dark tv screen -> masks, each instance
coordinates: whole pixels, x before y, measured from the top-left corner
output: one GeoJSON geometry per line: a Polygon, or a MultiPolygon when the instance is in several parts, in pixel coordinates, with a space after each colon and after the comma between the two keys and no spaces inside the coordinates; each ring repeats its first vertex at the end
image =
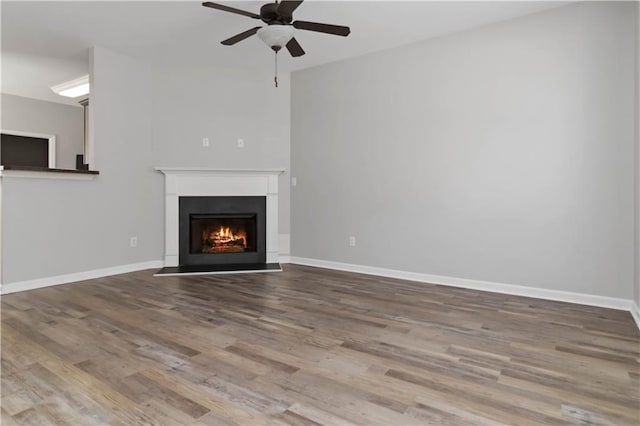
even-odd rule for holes
{"type": "Polygon", "coordinates": [[[0,164],[6,166],[21,166],[42,167],[47,168],[49,164],[49,157],[48,153],[49,147],[49,140],[45,138],[12,135],[2,133],[0,141],[0,164]]]}

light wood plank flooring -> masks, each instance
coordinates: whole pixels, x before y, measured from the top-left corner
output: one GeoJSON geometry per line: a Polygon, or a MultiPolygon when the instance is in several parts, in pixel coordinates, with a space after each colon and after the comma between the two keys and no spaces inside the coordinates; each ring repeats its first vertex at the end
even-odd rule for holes
{"type": "Polygon", "coordinates": [[[262,424],[327,425],[358,424],[374,425],[595,424],[636,425],[640,423],[640,335],[628,312],[466,290],[285,264],[283,273],[154,278],[146,271],[2,296],[2,424],[132,425],[145,424],[258,425],[262,424]]]}

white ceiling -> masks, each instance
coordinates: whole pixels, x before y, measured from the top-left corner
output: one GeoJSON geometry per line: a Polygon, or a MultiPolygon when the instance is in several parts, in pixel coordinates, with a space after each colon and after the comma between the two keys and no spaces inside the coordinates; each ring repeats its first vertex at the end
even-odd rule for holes
{"type": "Polygon", "coordinates": [[[10,51],[2,51],[2,93],[10,94],[53,102],[77,106],[79,107],[78,100],[61,96],[53,92],[50,87],[73,79],[89,73],[88,57],[83,59],[73,60],[67,60],[43,56],[39,56],[10,51]]]}
{"type": "MultiPolygon", "coordinates": [[[[17,2],[1,1],[1,25],[3,62],[7,52],[18,53],[23,62],[30,57],[44,56],[74,63],[87,62],[87,48],[98,45],[156,64],[202,66],[234,66],[272,69],[274,53],[255,36],[231,47],[221,46],[220,41],[259,24],[255,19],[202,7],[201,2],[125,1],[17,2]]],[[[431,2],[426,1],[334,1],[307,0],[293,13],[295,19],[351,26],[351,33],[347,38],[297,30],[296,37],[308,54],[299,58],[292,58],[285,52],[279,56],[281,71],[297,70],[360,55],[520,16],[563,5],[569,2],[509,1],[494,2],[466,1],[431,2]]],[[[257,13],[264,2],[220,1],[235,7],[257,13]]],[[[10,69],[3,64],[3,89],[11,84],[10,69]]]]}

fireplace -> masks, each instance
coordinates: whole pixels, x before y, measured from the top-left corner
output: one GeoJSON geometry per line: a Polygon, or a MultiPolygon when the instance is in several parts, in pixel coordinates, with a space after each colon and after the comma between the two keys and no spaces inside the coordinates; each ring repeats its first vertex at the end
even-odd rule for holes
{"type": "Polygon", "coordinates": [[[285,171],[281,169],[218,169],[171,167],[157,167],[165,176],[165,257],[164,268],[154,275],[169,275],[251,272],[269,272],[281,270],[278,255],[278,177],[285,171]]]}
{"type": "Polygon", "coordinates": [[[193,265],[246,264],[266,263],[266,198],[250,196],[207,196],[205,197],[179,197],[179,257],[180,265],[193,265]]]}

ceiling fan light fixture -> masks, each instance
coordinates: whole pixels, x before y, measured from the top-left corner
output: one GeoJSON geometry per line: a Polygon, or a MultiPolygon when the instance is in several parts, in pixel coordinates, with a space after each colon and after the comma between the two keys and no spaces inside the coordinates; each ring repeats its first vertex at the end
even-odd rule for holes
{"type": "Polygon", "coordinates": [[[265,27],[260,28],[257,32],[258,37],[268,46],[276,52],[284,47],[294,36],[295,30],[293,26],[287,25],[272,24],[265,27]]]}

